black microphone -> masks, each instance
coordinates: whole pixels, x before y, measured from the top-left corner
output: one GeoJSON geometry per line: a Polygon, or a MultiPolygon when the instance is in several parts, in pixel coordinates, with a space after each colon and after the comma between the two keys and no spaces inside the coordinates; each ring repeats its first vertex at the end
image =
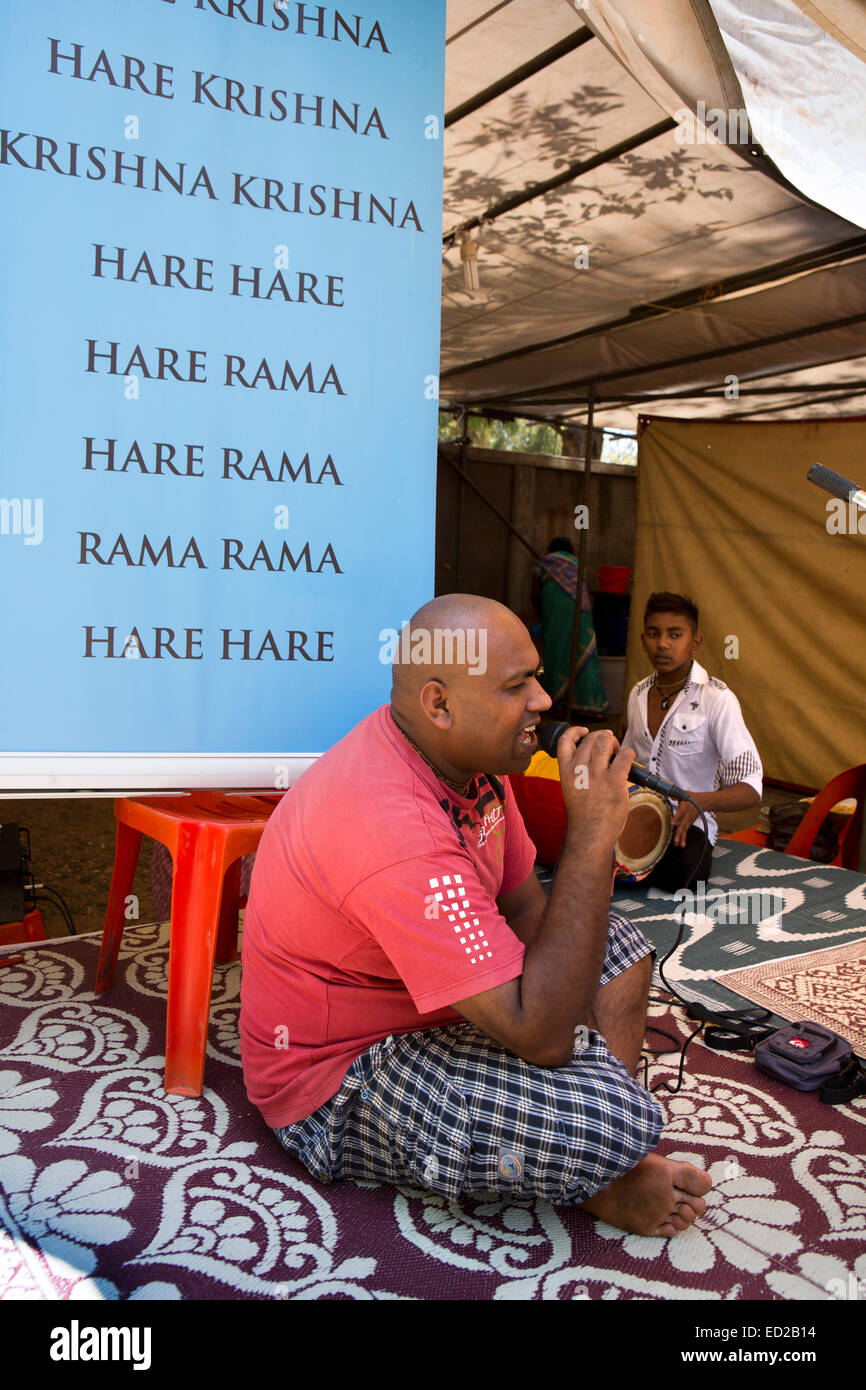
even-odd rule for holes
{"type": "MultiPolygon", "coordinates": [[[[679,801],[692,801],[691,793],[666,780],[651,774],[637,762],[633,762],[629,774],[629,779],[638,785],[654,791],[668,798],[679,801]]],[[[541,747],[551,757],[556,757],[556,748],[563,733],[571,726],[563,721],[551,721],[540,725],[539,736],[541,747]]]]}

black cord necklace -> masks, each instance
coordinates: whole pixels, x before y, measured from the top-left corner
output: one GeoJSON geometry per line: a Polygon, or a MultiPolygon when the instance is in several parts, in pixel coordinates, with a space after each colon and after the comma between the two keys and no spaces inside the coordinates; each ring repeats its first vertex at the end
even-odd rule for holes
{"type": "Polygon", "coordinates": [[[470,777],[467,782],[459,783],[450,779],[436,766],[411,737],[395,720],[395,725],[410,745],[419,755],[441,781],[462,797],[469,797],[475,780],[475,776],[470,777]]]}
{"type": "Polygon", "coordinates": [[[675,694],[685,687],[689,680],[691,672],[691,664],[689,670],[685,679],[673,686],[667,687],[660,685],[656,676],[655,685],[660,694],[660,705],[662,711],[668,711],[675,694]],[[664,696],[660,693],[666,689],[669,693],[664,696]]]}

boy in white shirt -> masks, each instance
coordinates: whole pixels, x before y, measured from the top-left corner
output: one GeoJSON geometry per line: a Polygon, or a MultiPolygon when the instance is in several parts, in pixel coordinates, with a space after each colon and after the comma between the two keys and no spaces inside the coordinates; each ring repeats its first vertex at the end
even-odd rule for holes
{"type": "Polygon", "coordinates": [[[713,846],[719,833],[713,811],[741,811],[758,805],[762,791],[762,767],[757,748],[745,724],[737,697],[723,682],[711,676],[693,659],[703,640],[698,631],[698,609],[691,600],[683,595],[662,592],[651,594],[645,610],[641,643],[656,673],[635,685],[628,698],[628,728],[621,743],[634,749],[638,760],[647,770],[688,790],[706,814],[710,840],[706,845],[697,810],[688,802],[677,803],[672,841],[663,858],[641,885],[673,893],[685,885],[695,867],[694,883],[710,879],[713,846]]]}

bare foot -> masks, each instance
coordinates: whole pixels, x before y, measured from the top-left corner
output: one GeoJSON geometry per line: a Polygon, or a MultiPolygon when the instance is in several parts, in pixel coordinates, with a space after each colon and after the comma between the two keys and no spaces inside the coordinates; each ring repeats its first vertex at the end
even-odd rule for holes
{"type": "Polygon", "coordinates": [[[670,1160],[657,1153],[650,1153],[632,1169],[582,1205],[582,1209],[627,1232],[650,1236],[670,1237],[685,1229],[707,1208],[703,1196],[713,1185],[708,1174],[688,1163],[670,1160]]]}

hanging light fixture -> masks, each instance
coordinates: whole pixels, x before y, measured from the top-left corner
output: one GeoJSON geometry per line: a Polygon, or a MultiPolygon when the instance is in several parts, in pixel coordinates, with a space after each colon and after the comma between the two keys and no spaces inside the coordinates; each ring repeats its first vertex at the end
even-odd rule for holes
{"type": "Polygon", "coordinates": [[[464,275],[464,287],[467,292],[474,293],[478,291],[480,287],[477,256],[478,248],[477,242],[470,233],[466,232],[461,239],[460,252],[464,275]]]}

